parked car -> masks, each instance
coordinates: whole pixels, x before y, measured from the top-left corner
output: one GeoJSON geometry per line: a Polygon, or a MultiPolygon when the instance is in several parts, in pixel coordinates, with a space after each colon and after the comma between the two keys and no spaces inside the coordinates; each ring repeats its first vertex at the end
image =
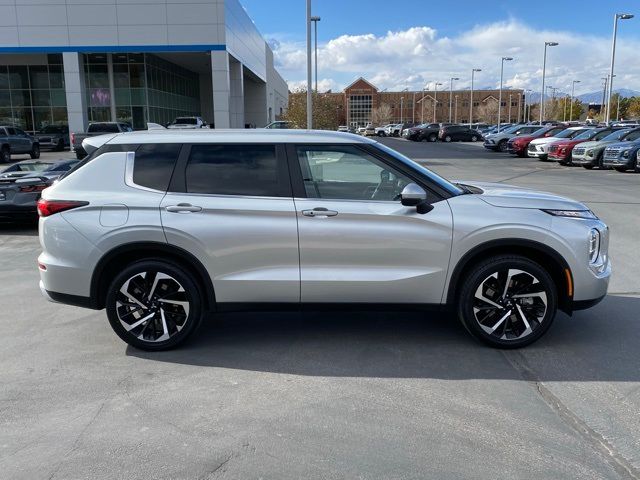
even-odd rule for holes
{"type": "Polygon", "coordinates": [[[507,152],[507,143],[509,139],[519,135],[528,135],[540,129],[541,127],[533,125],[516,125],[503,130],[499,133],[489,133],[484,136],[484,141],[483,146],[490,150],[503,152],[507,152]]]}
{"type": "Polygon", "coordinates": [[[463,141],[469,141],[474,142],[482,140],[482,135],[476,130],[465,126],[457,125],[450,125],[448,126],[444,126],[439,130],[438,137],[442,142],[463,141]]]}
{"type": "Polygon", "coordinates": [[[70,142],[69,129],[67,125],[49,125],[40,130],[36,136],[41,149],[48,148],[57,151],[62,151],[66,148],[70,147],[70,142]]]}
{"type": "Polygon", "coordinates": [[[592,126],[577,126],[573,127],[566,127],[555,135],[538,138],[530,142],[527,149],[527,156],[534,158],[537,158],[542,161],[546,161],[548,157],[550,145],[560,140],[566,139],[570,139],[580,134],[586,130],[589,130],[595,128],[592,126]]]}
{"type": "Polygon", "coordinates": [[[264,128],[269,129],[288,129],[293,128],[292,123],[288,121],[275,121],[266,125],[264,128]]]}
{"type": "Polygon", "coordinates": [[[369,124],[365,127],[364,136],[375,136],[376,134],[376,128],[371,124],[369,124]]]}
{"type": "MultiPolygon", "coordinates": [[[[205,128],[209,125],[199,116],[184,116],[175,118],[172,122],[167,125],[167,129],[190,129],[205,128]]],[[[286,128],[284,127],[271,127],[267,126],[264,128],[286,128]]],[[[277,121],[272,123],[278,123],[277,121]]]]}
{"type": "Polygon", "coordinates": [[[603,163],[603,154],[606,146],[626,140],[632,141],[640,139],[640,129],[623,129],[615,129],[607,136],[599,140],[594,140],[582,143],[574,148],[572,152],[572,163],[576,165],[580,165],[587,169],[591,169],[595,167],[604,168],[603,163]]]}
{"type": "Polygon", "coordinates": [[[388,125],[377,127],[375,129],[375,135],[379,136],[384,137],[389,135],[389,129],[394,125],[392,124],[386,124],[388,125]]]}
{"type": "Polygon", "coordinates": [[[126,343],[141,349],[160,350],[177,346],[196,330],[207,312],[260,306],[357,305],[367,308],[374,304],[450,307],[474,336],[494,347],[512,348],[525,346],[540,338],[550,327],[558,309],[569,313],[595,304],[606,295],[610,272],[608,228],[584,204],[562,197],[500,184],[452,183],[376,141],[330,132],[288,131],[211,131],[204,134],[186,131],[170,136],[144,132],[91,139],[97,149],[86,162],[43,192],[39,205],[42,252],[38,259],[43,294],[51,300],[105,311],[113,329],[126,343]]]}
{"type": "Polygon", "coordinates": [[[107,134],[114,134],[133,131],[132,127],[128,124],[123,122],[94,122],[89,124],[86,133],[71,133],[71,141],[72,147],[78,159],[83,159],[87,154],[82,145],[84,140],[91,137],[107,134]]]}
{"type": "Polygon", "coordinates": [[[40,147],[38,141],[33,137],[17,127],[9,126],[0,126],[0,163],[10,163],[12,154],[26,154],[30,155],[32,159],[36,159],[40,157],[40,147]]]}
{"type": "Polygon", "coordinates": [[[613,168],[617,171],[622,172],[629,170],[635,170],[637,165],[637,155],[640,148],[640,139],[635,134],[625,137],[624,141],[613,143],[605,147],[603,155],[603,166],[613,168]]]}
{"type": "Polygon", "coordinates": [[[426,141],[433,142],[437,141],[439,131],[442,126],[438,123],[431,123],[429,124],[423,124],[413,127],[408,128],[403,130],[403,138],[414,141],[426,141]]]}
{"type": "Polygon", "coordinates": [[[29,160],[14,164],[0,172],[0,219],[8,220],[34,220],[37,216],[37,202],[42,191],[53,183],[53,181],[72,168],[79,160],[68,160],[49,162],[45,162],[37,160],[29,160]]]}
{"type": "Polygon", "coordinates": [[[522,157],[526,156],[528,147],[531,141],[538,138],[549,137],[553,136],[566,129],[564,126],[545,126],[530,134],[519,135],[511,139],[507,142],[507,152],[522,157]]]}
{"type": "Polygon", "coordinates": [[[568,165],[572,163],[572,153],[577,144],[578,145],[590,141],[597,141],[604,138],[620,128],[606,127],[604,128],[596,128],[584,130],[580,133],[572,138],[569,138],[557,141],[553,143],[549,146],[549,159],[556,161],[563,165],[568,165]]]}

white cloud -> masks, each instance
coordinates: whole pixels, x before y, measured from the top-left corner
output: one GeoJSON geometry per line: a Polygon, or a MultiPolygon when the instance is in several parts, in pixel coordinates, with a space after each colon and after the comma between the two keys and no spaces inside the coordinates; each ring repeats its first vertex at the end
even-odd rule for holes
{"type": "MultiPolygon", "coordinates": [[[[472,68],[481,68],[482,72],[476,74],[476,88],[499,86],[500,60],[502,56],[515,57],[513,62],[505,62],[504,84],[516,88],[540,89],[544,41],[557,41],[559,46],[548,49],[547,64],[547,83],[569,93],[573,79],[582,81],[576,88],[577,93],[600,90],[601,78],[607,74],[610,55],[610,39],[564,31],[538,31],[515,19],[479,26],[454,38],[439,37],[436,29],[426,26],[419,26],[382,35],[342,35],[318,46],[318,69],[323,79],[320,89],[328,88],[340,90],[362,75],[381,89],[395,90],[404,88],[417,89],[435,81],[445,84],[442,88],[448,88],[450,77],[461,77],[453,88],[468,88],[470,84],[470,72],[472,68]]],[[[299,85],[306,77],[306,51],[304,43],[293,41],[289,38],[279,38],[273,45],[278,69],[291,85],[299,85]]],[[[620,38],[617,46],[615,89],[624,87],[640,90],[640,64],[635,59],[640,43],[620,38]]]]}

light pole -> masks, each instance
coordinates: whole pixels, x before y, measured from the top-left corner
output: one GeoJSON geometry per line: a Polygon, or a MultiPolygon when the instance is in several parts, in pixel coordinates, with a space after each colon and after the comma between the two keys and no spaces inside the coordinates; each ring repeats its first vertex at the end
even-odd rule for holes
{"type": "Polygon", "coordinates": [[[571,101],[570,106],[570,116],[569,121],[571,121],[573,120],[572,115],[573,104],[574,100],[575,86],[576,83],[581,83],[581,81],[579,80],[573,80],[572,83],[571,101]]]}
{"type": "Polygon", "coordinates": [[[631,14],[614,14],[614,24],[612,44],[611,62],[609,78],[609,82],[607,99],[606,110],[606,123],[609,124],[610,120],[611,99],[613,90],[612,88],[614,73],[615,55],[616,43],[618,19],[625,20],[630,19],[635,16],[631,14]]]}
{"type": "Polygon", "coordinates": [[[543,60],[542,86],[541,91],[540,117],[540,125],[542,125],[544,117],[544,112],[545,90],[545,86],[546,64],[546,59],[547,47],[557,46],[559,44],[556,42],[545,42],[543,60]]]}
{"type": "Polygon", "coordinates": [[[474,68],[471,72],[471,80],[470,101],[469,120],[469,124],[470,128],[473,122],[473,102],[474,80],[474,76],[475,72],[480,72],[483,70],[474,68]]]}
{"type": "Polygon", "coordinates": [[[318,49],[317,32],[317,24],[322,19],[318,16],[311,16],[310,21],[314,23],[314,37],[315,35],[314,44],[314,55],[315,77],[315,92],[318,93],[318,68],[317,53],[318,49]]]}
{"type": "Polygon", "coordinates": [[[423,87],[422,90],[422,97],[420,101],[421,103],[421,124],[425,123],[424,122],[424,103],[426,91],[425,87],[423,87]]]}
{"type": "Polygon", "coordinates": [[[457,120],[458,102],[458,95],[455,95],[455,99],[454,116],[454,121],[453,123],[457,124],[457,120]]]}
{"type": "Polygon", "coordinates": [[[507,123],[511,123],[511,114],[512,94],[509,94],[509,98],[508,115],[508,119],[507,123]]]}
{"type": "Polygon", "coordinates": [[[453,122],[452,121],[452,102],[453,83],[454,79],[456,81],[460,79],[457,77],[451,77],[450,80],[450,87],[449,106],[449,123],[453,122]]]}
{"type": "Polygon", "coordinates": [[[501,116],[502,98],[503,80],[503,76],[504,62],[507,61],[511,61],[514,59],[511,57],[502,57],[501,60],[501,65],[500,84],[499,95],[498,118],[498,132],[500,132],[501,128],[501,116]]]}
{"type": "Polygon", "coordinates": [[[306,10],[307,19],[306,17],[307,40],[307,90],[306,94],[307,102],[307,129],[312,129],[313,125],[312,106],[312,75],[311,42],[311,0],[307,0],[306,5],[306,10]]]}
{"type": "MultiPolygon", "coordinates": [[[[401,118],[400,123],[404,123],[403,112],[403,107],[404,97],[402,97],[400,98],[401,104],[401,118]]],[[[406,92],[408,91],[408,87],[404,89],[400,92],[406,92]]]]}
{"type": "Polygon", "coordinates": [[[433,123],[436,123],[437,103],[437,88],[438,86],[442,86],[442,83],[436,82],[435,81],[434,88],[434,108],[433,123]]]}
{"type": "Polygon", "coordinates": [[[412,121],[415,125],[415,103],[416,93],[418,92],[413,92],[412,107],[412,121]]]}

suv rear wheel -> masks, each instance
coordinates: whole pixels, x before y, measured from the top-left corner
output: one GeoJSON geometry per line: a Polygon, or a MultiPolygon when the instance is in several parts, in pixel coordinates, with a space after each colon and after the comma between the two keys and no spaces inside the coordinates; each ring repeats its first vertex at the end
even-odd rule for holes
{"type": "Polygon", "coordinates": [[[30,157],[33,159],[37,159],[40,158],[40,149],[39,144],[35,143],[37,144],[33,144],[32,149],[30,153],[30,157]]]}
{"type": "Polygon", "coordinates": [[[116,334],[128,344],[143,350],[155,351],[170,349],[181,343],[197,329],[202,319],[202,295],[200,290],[187,273],[178,265],[162,260],[143,260],[132,264],[119,273],[111,284],[107,293],[106,308],[109,321],[116,334]]]}
{"type": "Polygon", "coordinates": [[[502,152],[506,152],[507,150],[507,140],[505,139],[501,140],[500,140],[497,146],[498,151],[502,152]]]}
{"type": "Polygon", "coordinates": [[[493,257],[474,266],[465,279],[458,300],[458,315],[462,323],[469,332],[483,342],[497,348],[518,348],[531,344],[542,336],[550,327],[556,314],[557,306],[557,296],[556,287],[549,273],[539,265],[525,257],[514,255],[503,255],[493,257]]]}
{"type": "Polygon", "coordinates": [[[11,155],[10,148],[7,146],[3,146],[0,150],[0,163],[9,163],[11,160],[11,155]]]}

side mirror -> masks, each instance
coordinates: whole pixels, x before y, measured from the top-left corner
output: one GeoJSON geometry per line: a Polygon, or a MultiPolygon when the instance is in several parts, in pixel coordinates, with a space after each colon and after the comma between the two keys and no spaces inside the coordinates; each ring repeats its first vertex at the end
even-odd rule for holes
{"type": "Polygon", "coordinates": [[[418,214],[425,214],[432,210],[433,206],[427,202],[427,194],[424,189],[415,183],[406,185],[400,195],[402,205],[407,206],[415,206],[418,214]]]}
{"type": "Polygon", "coordinates": [[[416,206],[423,202],[425,202],[427,198],[427,194],[425,190],[414,182],[405,186],[400,195],[402,205],[407,206],[416,206]]]}

